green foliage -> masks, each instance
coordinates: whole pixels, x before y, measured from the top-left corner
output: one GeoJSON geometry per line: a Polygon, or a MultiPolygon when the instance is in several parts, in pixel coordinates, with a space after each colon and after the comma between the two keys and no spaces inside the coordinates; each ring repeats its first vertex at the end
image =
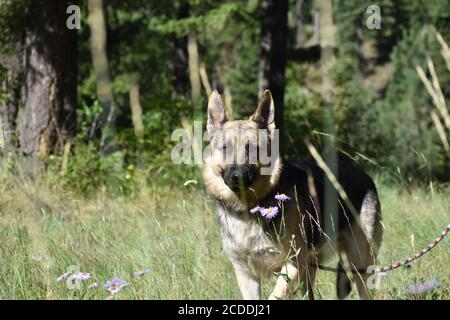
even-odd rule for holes
{"type": "MultiPolygon", "coordinates": [[[[9,93],[2,90],[1,92],[0,90],[0,105],[2,104],[9,99],[10,95],[9,93]]],[[[0,64],[0,83],[4,81],[2,80],[6,77],[6,73],[7,71],[5,67],[0,64]]]]}
{"type": "MultiPolygon", "coordinates": [[[[232,95],[235,114],[236,118],[247,116],[253,112],[259,98],[257,94],[258,90],[259,45],[260,41],[259,29],[255,26],[254,28],[246,28],[238,34],[233,47],[230,49],[233,56],[233,60],[228,62],[227,77],[232,95]]],[[[238,28],[243,27],[238,25],[238,28]]]]}
{"type": "Polygon", "coordinates": [[[395,2],[387,0],[379,2],[382,18],[382,30],[366,30],[361,32],[362,37],[357,35],[357,29],[349,26],[359,24],[363,27],[365,22],[361,20],[361,8],[369,6],[366,1],[354,2],[338,1],[335,7],[338,35],[339,52],[333,72],[333,80],[336,85],[336,93],[333,100],[338,138],[341,148],[357,158],[358,154],[368,158],[374,163],[409,181],[414,178],[426,181],[437,177],[443,179],[448,172],[448,158],[445,154],[430,116],[431,110],[435,108],[415,70],[416,65],[424,66],[429,55],[435,63],[436,68],[445,97],[449,97],[450,74],[447,69],[440,53],[440,46],[436,43],[434,30],[425,24],[440,24],[443,28],[441,32],[448,35],[448,11],[443,8],[449,5],[439,1],[428,4],[419,1],[395,2]],[[366,76],[375,71],[376,64],[390,63],[394,70],[385,89],[381,92],[376,93],[365,84],[366,76]],[[365,61],[359,49],[362,41],[375,41],[376,46],[377,60],[365,61]],[[437,13],[436,8],[440,8],[444,13],[437,13]]]}
{"type": "Polygon", "coordinates": [[[13,43],[20,39],[20,35],[21,36],[24,29],[26,17],[27,10],[28,0],[12,0],[7,1],[3,1],[0,7],[0,54],[4,53],[10,50],[13,43]]]}
{"type": "MultiPolygon", "coordinates": [[[[129,182],[122,179],[128,172],[129,167],[139,168],[152,181],[173,185],[198,175],[195,167],[173,165],[169,154],[175,142],[170,140],[171,131],[181,127],[181,116],[193,121],[195,115],[205,115],[207,97],[203,89],[201,104],[193,106],[190,99],[186,42],[186,35],[192,33],[196,35],[200,61],[204,64],[211,86],[222,91],[225,83],[230,88],[235,118],[244,118],[253,112],[257,101],[261,38],[260,33],[260,1],[219,1],[203,0],[151,1],[112,0],[105,2],[107,29],[107,48],[116,108],[115,136],[112,154],[98,156],[96,149],[98,143],[92,128],[101,111],[97,98],[96,80],[92,65],[89,41],[90,34],[87,22],[88,8],[85,1],[81,3],[82,28],[79,32],[79,80],[78,87],[77,134],[69,159],[68,184],[77,190],[91,190],[110,181],[126,190],[129,182]],[[134,132],[129,97],[130,84],[139,83],[145,136],[138,139],[134,132]],[[88,169],[86,174],[82,173],[84,166],[88,169]]],[[[450,3],[446,1],[406,1],[381,0],[377,4],[381,9],[381,30],[366,29],[367,7],[373,3],[367,0],[349,1],[333,1],[333,19],[336,26],[336,62],[331,75],[334,85],[333,108],[338,147],[354,157],[369,158],[378,170],[400,173],[401,178],[423,180],[438,178],[447,181],[450,169],[440,141],[429,115],[434,106],[415,70],[415,65],[424,65],[427,55],[433,60],[446,98],[450,96],[450,77],[432,30],[440,31],[446,41],[450,42],[450,3]],[[378,68],[389,64],[395,70],[385,88],[380,93],[372,90],[368,79],[378,68]],[[376,58],[368,57],[363,48],[373,42],[376,58]]],[[[313,140],[319,147],[324,136],[323,105],[318,84],[321,78],[319,64],[288,61],[286,72],[285,99],[286,157],[303,157],[309,155],[303,143],[305,138],[313,140]]],[[[8,52],[23,34],[26,18],[27,0],[9,1],[0,7],[0,52],[8,52]]],[[[311,12],[315,1],[304,1],[303,16],[305,42],[314,33],[311,12]]],[[[292,49],[295,32],[295,0],[289,2],[289,38],[288,50],[292,49]]],[[[7,100],[11,92],[0,92],[0,102],[7,100]]],[[[0,65],[0,80],[4,79],[7,70],[0,65]]],[[[60,167],[61,155],[55,155],[58,160],[56,167],[60,167]]]]}
{"type": "Polygon", "coordinates": [[[56,174],[62,185],[65,190],[69,190],[75,193],[88,196],[93,195],[99,190],[106,190],[111,194],[129,193],[132,189],[134,180],[134,167],[131,165],[125,165],[123,159],[124,159],[123,152],[118,151],[107,155],[102,156],[98,154],[98,147],[95,143],[86,144],[81,141],[73,146],[73,151],[70,155],[68,160],[67,167],[64,172],[61,169],[62,158],[59,156],[50,156],[47,160],[47,170],[56,174]]]}
{"type": "Polygon", "coordinates": [[[383,145],[385,150],[390,150],[389,154],[381,160],[387,165],[398,166],[405,177],[421,176],[426,177],[440,175],[445,165],[443,151],[435,129],[431,121],[430,113],[432,106],[430,98],[416,72],[415,65],[425,65],[426,51],[424,47],[424,36],[415,31],[407,32],[392,53],[392,60],[395,67],[395,71],[387,89],[386,98],[375,105],[377,115],[375,124],[380,140],[379,145],[383,145]]]}
{"type": "Polygon", "coordinates": [[[185,35],[192,31],[197,31],[209,30],[205,35],[207,36],[222,31],[233,15],[240,14],[246,17],[246,5],[241,2],[222,3],[218,7],[208,10],[204,14],[204,8],[203,1],[198,1],[197,5],[191,6],[191,10],[200,14],[193,15],[183,19],[172,19],[165,22],[157,19],[152,20],[152,26],[154,29],[164,33],[174,33],[178,35],[185,35]]]}
{"type": "Polygon", "coordinates": [[[301,66],[294,64],[289,64],[287,70],[286,75],[287,85],[285,89],[285,134],[287,141],[282,142],[288,146],[285,149],[287,153],[286,157],[295,159],[307,157],[308,152],[304,143],[304,138],[318,143],[318,139],[317,133],[322,131],[323,121],[323,110],[320,106],[320,97],[316,94],[309,90],[303,85],[297,85],[298,82],[303,83],[299,78],[303,72],[301,66]]]}
{"type": "MultiPolygon", "coordinates": [[[[106,294],[100,284],[114,277],[131,279],[132,272],[148,267],[152,270],[148,278],[132,280],[132,285],[119,294],[118,299],[184,298],[238,298],[239,294],[228,263],[221,254],[214,216],[205,205],[198,169],[195,165],[174,165],[171,159],[172,147],[180,141],[171,141],[171,133],[182,126],[182,117],[193,121],[196,107],[205,119],[207,98],[203,91],[200,105],[193,106],[189,93],[186,37],[190,32],[196,36],[200,59],[214,88],[223,89],[225,81],[230,89],[236,118],[246,118],[256,107],[261,42],[259,0],[191,0],[159,1],[104,0],[107,26],[107,49],[116,109],[115,135],[111,150],[104,154],[99,154],[99,142],[92,129],[102,110],[97,98],[97,85],[90,52],[87,1],[81,1],[82,28],[79,32],[77,132],[68,154],[53,154],[46,158],[44,174],[29,179],[12,153],[0,160],[0,243],[0,255],[5,263],[0,263],[0,298],[104,299],[106,294]],[[82,271],[90,272],[101,288],[73,293],[54,280],[71,265],[80,265],[82,271]],[[131,83],[139,83],[144,135],[138,138],[133,128],[129,92],[131,83]],[[186,180],[197,180],[198,184],[183,185],[186,180]],[[34,253],[42,256],[42,262],[33,258],[34,253]],[[205,279],[217,280],[205,287],[205,279]],[[180,89],[176,81],[185,81],[180,89]],[[175,73],[184,68],[183,75],[175,73]]],[[[403,257],[429,241],[448,220],[448,186],[433,183],[435,179],[450,181],[450,159],[444,152],[429,113],[435,108],[415,70],[416,65],[425,66],[428,55],[434,61],[447,104],[450,96],[450,77],[434,35],[437,29],[450,44],[450,1],[381,0],[376,3],[381,9],[381,30],[368,30],[365,24],[370,0],[332,1],[334,22],[337,28],[336,62],[331,74],[334,90],[332,105],[337,147],[377,172],[377,184],[382,203],[385,234],[379,264],[390,264],[393,258],[403,257]],[[377,68],[388,65],[394,70],[385,87],[377,93],[371,88],[370,77],[377,68]],[[362,48],[373,42],[376,58],[367,57],[362,48]],[[427,188],[416,188],[411,180],[426,184],[427,188]],[[410,245],[411,234],[417,242],[410,245]]],[[[301,62],[288,61],[286,71],[284,123],[287,158],[299,158],[308,156],[303,139],[311,140],[319,149],[327,135],[324,129],[325,110],[320,92],[320,62],[301,62]]],[[[435,252],[435,260],[419,260],[412,271],[397,271],[384,280],[376,295],[378,299],[415,298],[405,294],[405,284],[436,277],[442,286],[421,299],[449,299],[449,242],[442,242],[435,252]]],[[[21,46],[25,29],[28,0],[10,0],[0,6],[0,59],[21,46]]],[[[334,288],[323,283],[335,283],[335,274],[319,272],[316,291],[318,297],[335,298],[334,288]]],[[[304,35],[306,41],[314,32],[311,10],[316,1],[304,0],[304,35]]],[[[290,0],[288,50],[292,49],[294,36],[295,0],[290,0]]],[[[0,90],[0,107],[11,96],[11,92],[0,90]]],[[[2,85],[8,70],[0,63],[0,81],[2,85]]],[[[268,292],[272,283],[265,283],[262,292],[268,292]]]]}

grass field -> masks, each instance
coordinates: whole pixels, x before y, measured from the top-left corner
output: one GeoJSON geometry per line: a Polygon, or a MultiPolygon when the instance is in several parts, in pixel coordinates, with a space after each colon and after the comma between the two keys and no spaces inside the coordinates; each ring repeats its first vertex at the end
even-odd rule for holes
{"type": "MultiPolygon", "coordinates": [[[[0,169],[0,299],[105,299],[109,294],[103,287],[104,282],[116,277],[131,283],[116,295],[116,299],[239,299],[240,295],[231,267],[221,250],[217,221],[199,186],[159,187],[143,185],[129,196],[111,196],[101,188],[96,195],[84,198],[62,191],[55,179],[40,179],[33,181],[16,175],[11,176],[0,169]],[[79,290],[69,290],[65,282],[57,282],[57,277],[71,268],[76,265],[81,272],[91,272],[91,279],[82,282],[79,290]],[[136,278],[132,273],[149,267],[150,272],[136,278]],[[94,282],[98,282],[98,288],[87,288],[94,282]]],[[[450,190],[444,186],[408,191],[389,185],[378,180],[384,217],[385,231],[379,262],[384,264],[413,253],[428,244],[450,221],[450,190]]],[[[376,293],[376,299],[409,299],[413,298],[450,299],[450,239],[445,239],[433,251],[414,263],[411,269],[398,269],[385,277],[376,293]],[[439,286],[425,296],[409,296],[404,291],[408,284],[418,283],[430,279],[437,279],[439,286]]],[[[334,299],[335,274],[321,271],[317,277],[316,298],[334,299]]],[[[270,288],[275,283],[273,279],[264,283],[263,296],[268,296],[270,288]]],[[[353,292],[351,298],[357,297],[353,292]]]]}

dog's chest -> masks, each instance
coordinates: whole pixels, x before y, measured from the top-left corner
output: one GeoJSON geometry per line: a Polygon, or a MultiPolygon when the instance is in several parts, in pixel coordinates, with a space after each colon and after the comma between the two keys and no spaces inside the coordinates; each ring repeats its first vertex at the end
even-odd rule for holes
{"type": "Polygon", "coordinates": [[[218,212],[224,251],[231,260],[240,264],[248,266],[251,270],[258,273],[265,272],[270,272],[277,267],[281,262],[279,252],[271,238],[265,231],[263,227],[257,220],[232,214],[226,213],[223,208],[218,208],[218,212]]]}

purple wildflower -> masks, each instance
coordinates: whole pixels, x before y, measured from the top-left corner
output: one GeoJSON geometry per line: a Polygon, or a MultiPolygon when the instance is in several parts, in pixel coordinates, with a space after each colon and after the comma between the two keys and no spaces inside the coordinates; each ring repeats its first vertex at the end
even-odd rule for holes
{"type": "Polygon", "coordinates": [[[414,284],[409,285],[406,289],[406,294],[411,295],[424,295],[438,287],[439,283],[438,283],[437,279],[433,278],[433,279],[426,281],[422,283],[414,284]]]}
{"type": "Polygon", "coordinates": [[[88,280],[91,278],[91,273],[80,272],[75,274],[74,274],[69,277],[72,279],[81,281],[88,280]]]}
{"type": "Polygon", "coordinates": [[[259,212],[263,209],[265,208],[258,206],[257,206],[252,209],[250,209],[250,213],[253,214],[255,214],[259,212]]]}
{"type": "Polygon", "coordinates": [[[70,275],[71,277],[71,272],[66,272],[68,273],[65,273],[61,275],[57,278],[57,282],[61,282],[66,280],[69,279],[70,275]]]}
{"type": "Polygon", "coordinates": [[[285,201],[290,200],[290,197],[285,194],[281,193],[283,194],[279,194],[275,195],[275,198],[276,200],[284,202],[285,201]]]}
{"type": "Polygon", "coordinates": [[[262,216],[269,220],[270,220],[277,216],[278,212],[279,212],[279,208],[277,207],[270,207],[268,208],[262,208],[260,211],[262,216]]]}
{"type": "Polygon", "coordinates": [[[104,284],[104,288],[109,291],[112,296],[116,294],[120,291],[125,287],[129,285],[129,283],[120,279],[116,278],[115,279],[108,281],[104,284]]]}
{"type": "Polygon", "coordinates": [[[134,277],[138,278],[143,276],[145,274],[150,272],[150,269],[146,268],[144,270],[138,271],[133,273],[134,277]]]}

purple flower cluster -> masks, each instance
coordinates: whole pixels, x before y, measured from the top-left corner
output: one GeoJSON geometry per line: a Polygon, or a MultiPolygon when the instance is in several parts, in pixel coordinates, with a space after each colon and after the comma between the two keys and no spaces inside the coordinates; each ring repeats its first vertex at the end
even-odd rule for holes
{"type": "Polygon", "coordinates": [[[89,280],[91,277],[91,273],[88,273],[81,272],[77,273],[73,275],[72,274],[73,279],[82,281],[89,280]]]}
{"type": "Polygon", "coordinates": [[[107,281],[105,283],[103,287],[107,290],[108,290],[110,294],[110,295],[105,299],[110,300],[119,292],[125,287],[129,286],[131,284],[130,283],[120,279],[116,278],[115,279],[107,281]]]}
{"type": "Polygon", "coordinates": [[[76,273],[68,272],[61,275],[57,278],[57,282],[68,281],[76,280],[81,281],[89,280],[91,277],[91,273],[79,272],[76,273]]]}
{"type": "MultiPolygon", "coordinates": [[[[106,297],[106,300],[110,300],[114,299],[115,295],[121,291],[124,288],[130,285],[131,283],[118,278],[114,278],[114,279],[106,281],[103,286],[109,293],[109,296],[106,297]]],[[[70,281],[85,281],[91,279],[91,273],[83,272],[67,272],[57,277],[56,282],[70,281]]],[[[138,271],[132,273],[135,278],[139,278],[146,274],[150,272],[150,269],[146,268],[145,269],[138,271]]],[[[98,282],[93,282],[87,286],[87,289],[94,289],[98,288],[98,282]]]]}
{"type": "Polygon", "coordinates": [[[275,197],[276,200],[283,202],[291,199],[290,198],[290,197],[284,194],[277,194],[275,197]]]}
{"type": "Polygon", "coordinates": [[[431,279],[422,283],[414,284],[409,285],[406,289],[406,294],[409,295],[424,295],[429,292],[435,289],[439,286],[437,279],[431,279]]]}
{"type": "Polygon", "coordinates": [[[144,270],[138,271],[133,273],[134,277],[138,278],[144,276],[142,275],[146,274],[150,272],[150,269],[146,268],[144,270]]]}
{"type": "MultiPolygon", "coordinates": [[[[261,206],[257,206],[249,210],[251,214],[255,214],[259,213],[260,215],[268,220],[270,220],[274,218],[278,215],[279,211],[280,208],[278,206],[274,206],[266,208],[261,206]]],[[[290,200],[290,199],[291,198],[284,194],[276,194],[274,198],[279,201],[279,205],[282,202],[290,200]]]]}
{"type": "Polygon", "coordinates": [[[250,208],[250,213],[253,214],[255,214],[259,212],[263,209],[265,208],[258,206],[255,207],[251,209],[250,208]]]}
{"type": "Polygon", "coordinates": [[[56,279],[58,281],[56,282],[61,282],[67,280],[68,280],[72,273],[70,272],[66,272],[68,273],[65,273],[61,275],[56,279]]]}

